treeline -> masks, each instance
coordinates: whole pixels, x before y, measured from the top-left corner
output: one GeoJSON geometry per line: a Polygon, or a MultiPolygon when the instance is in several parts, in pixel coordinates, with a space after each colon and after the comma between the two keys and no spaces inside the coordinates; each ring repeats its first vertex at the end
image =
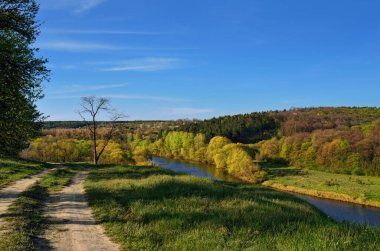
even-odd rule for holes
{"type": "MultiPolygon", "coordinates": [[[[92,144],[91,140],[70,138],[60,138],[49,135],[44,137],[38,138],[32,141],[28,149],[25,149],[21,154],[22,158],[59,163],[72,162],[90,162],[92,159],[92,144]]],[[[149,164],[149,151],[138,144],[142,141],[141,140],[137,140],[130,144],[121,144],[114,141],[109,142],[102,155],[98,163],[107,164],[133,164],[144,165],[149,164]]],[[[100,149],[103,147],[104,141],[100,139],[98,147],[100,149]]]]}
{"type": "Polygon", "coordinates": [[[206,135],[198,133],[178,132],[174,131],[163,135],[160,139],[153,143],[151,149],[152,154],[165,157],[181,159],[203,163],[211,164],[215,165],[216,168],[221,169],[234,176],[243,180],[257,183],[263,181],[266,176],[266,172],[262,171],[259,165],[254,160],[256,150],[246,145],[233,143],[225,137],[219,136],[213,137],[207,144],[206,135]]]}
{"type": "Polygon", "coordinates": [[[279,137],[275,137],[270,140],[263,141],[257,144],[260,151],[259,159],[286,161],[293,165],[298,167],[315,169],[332,172],[360,175],[380,175],[380,119],[369,124],[347,128],[335,129],[316,130],[310,133],[295,133],[290,136],[279,137]]]}
{"type": "Polygon", "coordinates": [[[275,136],[287,136],[298,133],[305,132],[312,132],[315,130],[350,128],[352,126],[366,124],[372,122],[380,117],[380,108],[372,107],[321,107],[317,108],[302,108],[280,111],[259,112],[230,116],[226,116],[200,121],[196,121],[182,125],[176,130],[197,133],[201,133],[205,134],[208,140],[217,135],[226,137],[234,142],[247,143],[256,143],[263,140],[269,139],[275,136]]]}
{"type": "MultiPolygon", "coordinates": [[[[191,122],[188,120],[180,120],[170,121],[162,120],[140,121],[136,120],[138,121],[120,121],[116,122],[120,125],[123,125],[131,128],[138,127],[136,128],[145,127],[151,127],[164,129],[176,127],[183,125],[191,122]]],[[[43,129],[64,128],[81,128],[86,127],[87,123],[84,121],[44,121],[43,124],[43,129]]],[[[108,121],[98,121],[99,126],[109,126],[112,122],[108,121]]]]}
{"type": "Polygon", "coordinates": [[[253,143],[273,137],[277,132],[280,126],[279,122],[270,112],[263,112],[261,113],[255,113],[214,118],[207,120],[184,124],[177,129],[178,131],[182,131],[194,133],[203,133],[206,137],[209,141],[212,137],[219,136],[223,136],[229,139],[233,142],[248,143],[253,143]]]}
{"type": "Polygon", "coordinates": [[[332,172],[374,175],[380,175],[380,131],[379,126],[380,108],[372,107],[320,107],[316,108],[293,109],[286,111],[276,111],[221,117],[203,121],[199,121],[179,127],[180,130],[196,133],[204,133],[208,138],[218,135],[224,136],[234,142],[255,143],[260,153],[255,157],[259,161],[279,161],[303,168],[309,168],[332,172]]]}
{"type": "MultiPolygon", "coordinates": [[[[261,170],[258,164],[254,159],[257,153],[254,147],[238,143],[233,143],[225,137],[219,136],[214,137],[208,142],[204,134],[196,134],[185,132],[170,131],[162,133],[159,139],[153,140],[149,138],[129,133],[125,139],[121,140],[117,137],[107,146],[99,161],[100,163],[119,164],[119,163],[144,165],[149,164],[149,157],[152,155],[180,159],[202,163],[213,164],[217,168],[245,181],[256,182],[260,182],[264,180],[266,176],[265,172],[261,170]]],[[[22,157],[30,159],[62,163],[66,162],[91,161],[92,155],[92,145],[88,133],[83,129],[54,129],[52,134],[46,135],[31,142],[29,148],[22,152],[22,157]]],[[[99,130],[99,148],[102,148],[103,139],[102,141],[103,130],[99,130]]]]}
{"type": "MultiPolygon", "coordinates": [[[[334,108],[324,107],[322,108],[294,109],[287,111],[276,111],[223,117],[202,121],[187,121],[182,124],[166,122],[125,124],[118,127],[110,147],[106,152],[101,162],[106,163],[147,163],[149,155],[154,155],[212,164],[237,177],[247,180],[257,181],[262,179],[266,175],[261,172],[257,162],[268,161],[274,161],[291,164],[297,167],[316,169],[330,172],[373,175],[380,175],[380,108],[362,108],[348,107],[334,108]],[[188,131],[177,131],[184,128],[188,131]]],[[[36,159],[60,162],[71,161],[88,161],[90,157],[89,142],[90,138],[88,132],[85,128],[55,128],[43,130],[42,138],[33,142],[26,153],[31,157],[36,159]]],[[[98,131],[100,140],[104,139],[108,130],[106,126],[101,126],[98,131]]]]}

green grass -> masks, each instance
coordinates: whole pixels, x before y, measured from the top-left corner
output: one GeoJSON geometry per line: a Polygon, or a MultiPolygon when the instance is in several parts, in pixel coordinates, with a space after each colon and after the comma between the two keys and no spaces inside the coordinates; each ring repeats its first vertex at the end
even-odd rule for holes
{"type": "Polygon", "coordinates": [[[61,190],[66,185],[68,185],[73,176],[77,173],[77,170],[69,168],[58,169],[44,176],[41,181],[23,193],[10,208],[7,215],[5,215],[5,226],[0,235],[0,250],[10,250],[14,251],[23,250],[38,250],[36,243],[38,239],[37,236],[41,234],[44,229],[43,207],[49,195],[49,192],[53,192],[61,190]]]}
{"type": "Polygon", "coordinates": [[[380,177],[362,176],[358,176],[341,174],[337,174],[318,171],[297,169],[293,167],[274,167],[265,169],[269,174],[269,180],[264,183],[268,185],[277,184],[284,185],[282,186],[325,192],[332,192],[348,196],[352,198],[353,202],[364,203],[372,201],[380,205],[380,177]]]}
{"type": "Polygon", "coordinates": [[[217,182],[177,173],[154,167],[137,167],[117,166],[96,169],[91,172],[85,185],[90,204],[94,211],[97,219],[105,226],[107,234],[115,241],[121,244],[125,250],[240,250],[244,249],[259,250],[380,250],[380,230],[366,226],[356,226],[336,223],[308,204],[290,195],[260,186],[248,184],[217,182]]]}
{"type": "Polygon", "coordinates": [[[51,166],[45,163],[34,161],[29,161],[18,159],[4,158],[0,157],[0,188],[12,182],[40,172],[51,166]]]}

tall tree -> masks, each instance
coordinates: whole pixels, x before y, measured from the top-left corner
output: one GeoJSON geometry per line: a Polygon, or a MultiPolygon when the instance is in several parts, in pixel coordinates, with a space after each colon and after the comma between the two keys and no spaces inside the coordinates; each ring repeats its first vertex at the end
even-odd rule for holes
{"type": "Polygon", "coordinates": [[[91,136],[93,144],[93,160],[94,164],[97,164],[101,156],[108,144],[112,137],[117,125],[117,121],[125,116],[121,114],[116,113],[114,109],[111,108],[109,99],[101,97],[98,98],[93,96],[88,97],[83,97],[81,105],[82,109],[78,112],[81,117],[86,124],[91,136]],[[108,131],[104,139],[104,144],[99,148],[97,137],[97,130],[99,126],[98,124],[97,117],[101,112],[107,112],[110,116],[111,126],[108,131]]]}
{"type": "Polygon", "coordinates": [[[38,49],[33,46],[35,40],[39,33],[39,23],[35,20],[39,7],[35,0],[1,0],[0,3],[0,155],[17,155],[19,151],[27,146],[27,142],[39,132],[43,118],[42,114],[36,109],[35,102],[43,97],[41,83],[48,78],[49,71],[45,68],[46,60],[37,56],[38,49]]]}

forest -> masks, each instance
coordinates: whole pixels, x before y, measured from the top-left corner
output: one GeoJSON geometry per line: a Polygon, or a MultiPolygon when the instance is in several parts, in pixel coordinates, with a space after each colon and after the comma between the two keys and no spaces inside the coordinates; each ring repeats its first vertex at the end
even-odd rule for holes
{"type": "MultiPolygon", "coordinates": [[[[205,135],[200,133],[196,134],[184,132],[170,131],[165,130],[159,133],[153,128],[148,129],[142,125],[137,129],[131,130],[128,128],[123,127],[119,129],[107,146],[100,159],[100,163],[115,164],[120,164],[149,165],[149,157],[153,155],[165,157],[174,158],[215,165],[219,169],[223,170],[234,176],[246,181],[257,182],[262,182],[265,178],[266,174],[254,160],[256,153],[255,149],[251,148],[246,145],[238,143],[233,143],[227,138],[220,136],[216,136],[207,142],[205,135]]],[[[92,145],[89,133],[86,128],[79,128],[75,129],[69,128],[44,129],[42,136],[32,141],[28,149],[22,151],[22,156],[29,159],[63,163],[68,162],[89,162],[92,157],[92,145]]],[[[105,134],[108,132],[108,127],[98,128],[99,143],[98,147],[103,148],[105,134]]]]}
{"type": "MultiPolygon", "coordinates": [[[[151,155],[187,160],[195,162],[211,164],[241,179],[257,182],[263,181],[266,175],[260,166],[264,165],[280,163],[302,168],[332,172],[359,175],[380,175],[380,108],[337,107],[339,108],[322,107],[320,108],[294,109],[286,111],[275,111],[229,116],[200,121],[157,121],[120,123],[109,145],[100,159],[101,163],[116,163],[147,164],[151,155]]],[[[40,137],[32,142],[27,150],[23,151],[22,156],[31,159],[58,162],[91,161],[91,136],[85,127],[78,128],[57,128],[43,129],[40,137]]],[[[107,124],[101,124],[98,130],[100,143],[100,148],[108,129],[107,124]]]]}
{"type": "Polygon", "coordinates": [[[177,129],[180,130],[204,133],[210,137],[210,132],[215,131],[234,142],[253,143],[257,150],[256,160],[286,163],[301,168],[307,168],[339,173],[344,173],[360,175],[380,175],[380,109],[375,107],[320,107],[316,108],[293,109],[285,111],[274,111],[222,117],[184,125],[177,129]]]}

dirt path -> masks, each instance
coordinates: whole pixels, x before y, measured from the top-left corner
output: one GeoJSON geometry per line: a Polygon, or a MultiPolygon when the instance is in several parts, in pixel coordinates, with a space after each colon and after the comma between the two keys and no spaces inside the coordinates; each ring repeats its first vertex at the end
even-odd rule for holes
{"type": "Polygon", "coordinates": [[[41,179],[41,177],[50,172],[52,171],[50,170],[46,170],[36,175],[30,176],[30,177],[19,180],[4,188],[0,190],[0,224],[1,226],[4,220],[3,217],[7,212],[9,207],[17,198],[20,194],[26,190],[31,186],[41,179]]]}
{"type": "Polygon", "coordinates": [[[42,239],[46,240],[41,242],[41,250],[55,250],[80,251],[89,250],[93,251],[102,250],[118,250],[119,246],[111,242],[108,237],[104,235],[103,228],[99,225],[95,221],[91,210],[88,205],[85,195],[84,186],[83,184],[88,172],[81,172],[75,176],[70,186],[66,187],[60,192],[52,195],[47,204],[47,209],[46,213],[49,218],[49,227],[42,239]]]}

